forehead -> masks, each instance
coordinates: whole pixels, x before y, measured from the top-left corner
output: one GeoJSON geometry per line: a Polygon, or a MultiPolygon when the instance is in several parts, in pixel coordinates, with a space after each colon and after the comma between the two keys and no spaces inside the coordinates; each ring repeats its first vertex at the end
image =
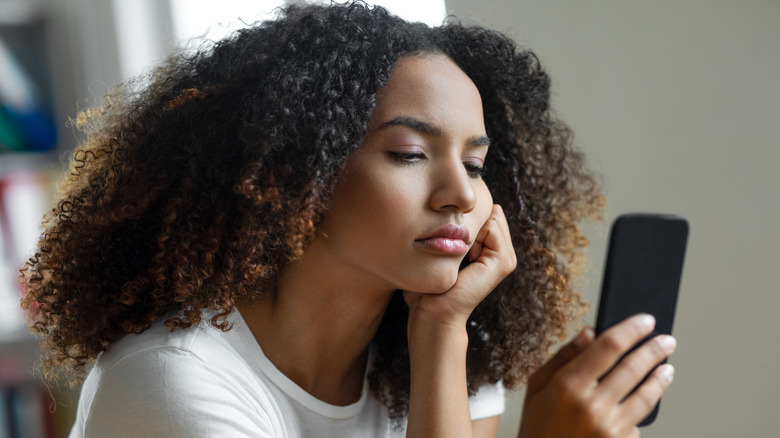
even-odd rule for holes
{"type": "Polygon", "coordinates": [[[417,118],[437,126],[460,125],[466,129],[484,132],[481,97],[477,88],[468,76],[450,59],[444,55],[426,54],[401,58],[394,66],[387,84],[377,94],[377,104],[372,115],[371,124],[379,124],[399,116],[417,118]]]}

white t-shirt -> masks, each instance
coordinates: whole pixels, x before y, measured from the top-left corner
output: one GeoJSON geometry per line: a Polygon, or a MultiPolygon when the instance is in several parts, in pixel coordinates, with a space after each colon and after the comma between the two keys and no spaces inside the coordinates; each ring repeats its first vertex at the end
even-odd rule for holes
{"type": "MultiPolygon", "coordinates": [[[[140,335],[129,335],[116,343],[98,359],[83,385],[75,424],[69,438],[160,437],[167,438],[224,437],[404,437],[405,427],[393,428],[385,408],[370,393],[365,382],[360,400],[349,406],[336,406],[318,400],[281,373],[266,357],[237,310],[228,317],[235,326],[226,333],[205,322],[193,328],[170,331],[160,321],[140,335]]],[[[472,420],[501,414],[504,410],[504,390],[500,384],[483,386],[469,401],[472,420]]]]}

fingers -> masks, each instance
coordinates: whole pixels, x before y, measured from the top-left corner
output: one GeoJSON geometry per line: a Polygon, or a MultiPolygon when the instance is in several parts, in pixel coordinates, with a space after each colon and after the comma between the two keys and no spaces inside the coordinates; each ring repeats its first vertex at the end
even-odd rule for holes
{"type": "Polygon", "coordinates": [[[475,239],[474,243],[473,244],[468,253],[469,261],[473,261],[478,258],[482,251],[483,245],[481,241],[475,239]]]}
{"type": "Polygon", "coordinates": [[[453,288],[468,291],[467,293],[479,296],[477,303],[481,300],[509,274],[513,271],[516,265],[516,255],[512,243],[508,225],[502,209],[499,205],[494,205],[492,213],[478,233],[472,247],[468,253],[473,262],[465,267],[459,274],[458,281],[453,288]]]}
{"type": "Polygon", "coordinates": [[[635,351],[623,358],[620,362],[603,380],[601,384],[608,394],[612,395],[611,403],[620,401],[648,375],[655,366],[671,355],[676,347],[676,340],[670,335],[659,335],[645,343],[635,351]]]}
{"type": "Polygon", "coordinates": [[[475,261],[481,260],[486,263],[493,261],[504,262],[506,274],[511,272],[516,265],[516,257],[512,243],[511,236],[506,218],[502,208],[498,204],[494,204],[491,214],[479,231],[471,248],[468,253],[470,260],[475,261]]]}
{"type": "Polygon", "coordinates": [[[646,342],[630,354],[626,354],[634,345],[647,337],[654,327],[655,320],[649,315],[636,315],[610,328],[593,341],[592,345],[572,362],[578,361],[594,366],[590,371],[591,378],[595,377],[590,386],[593,391],[593,403],[604,406],[614,406],[621,412],[618,416],[626,426],[637,424],[650,413],[672,381],[673,368],[667,364],[662,365],[653,371],[654,367],[668,357],[676,349],[676,341],[670,335],[659,335],[646,342]]]}
{"type": "Polygon", "coordinates": [[[623,402],[621,408],[627,420],[633,424],[637,424],[651,412],[673,380],[674,368],[669,364],[662,364],[654,371],[642,385],[623,402]]]}
{"type": "Polygon", "coordinates": [[[637,315],[617,324],[594,339],[591,330],[585,329],[571,342],[565,346],[530,378],[527,391],[522,430],[531,431],[526,436],[609,436],[639,438],[639,431],[635,426],[650,413],[671,382],[672,367],[666,363],[650,373],[653,367],[671,354],[675,347],[675,339],[665,335],[655,337],[630,353],[626,355],[638,342],[646,338],[655,326],[655,320],[649,315],[637,315]],[[643,381],[649,371],[649,376],[643,381]]]}
{"type": "Polygon", "coordinates": [[[493,205],[492,213],[479,231],[469,252],[469,257],[473,261],[459,273],[457,282],[450,291],[457,291],[469,297],[467,306],[469,312],[480,302],[508,275],[513,271],[516,265],[516,257],[507,222],[502,209],[497,205],[493,205]]]}
{"type": "Polygon", "coordinates": [[[578,335],[570,342],[562,347],[558,352],[536,371],[530,378],[527,387],[527,395],[532,396],[546,385],[558,370],[575,357],[592,343],[595,336],[595,333],[591,327],[586,327],[580,331],[578,335]]]}
{"type": "Polygon", "coordinates": [[[613,326],[597,337],[592,346],[585,351],[574,361],[566,366],[564,373],[576,375],[582,385],[589,385],[608,373],[628,350],[651,333],[655,325],[655,319],[649,314],[640,314],[629,318],[624,321],[613,326]]]}

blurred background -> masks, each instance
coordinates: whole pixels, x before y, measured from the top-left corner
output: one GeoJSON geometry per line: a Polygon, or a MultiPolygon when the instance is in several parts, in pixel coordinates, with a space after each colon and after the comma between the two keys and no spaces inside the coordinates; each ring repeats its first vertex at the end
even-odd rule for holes
{"type": "MultiPolygon", "coordinates": [[[[535,51],[553,79],[554,108],[574,129],[577,143],[604,180],[608,203],[605,223],[588,226],[590,264],[581,289],[588,300],[596,303],[609,223],[618,214],[635,211],[674,213],[686,216],[692,227],[674,331],[680,346],[671,360],[676,369],[675,383],[665,395],[657,422],[643,431],[643,437],[776,437],[780,432],[780,416],[774,412],[780,400],[780,351],[775,333],[780,305],[780,289],[770,281],[780,255],[780,72],[780,2],[773,0],[744,0],[740,2],[701,0],[640,2],[555,0],[419,0],[375,2],[408,19],[436,25],[448,14],[501,31],[535,51]]],[[[30,252],[37,236],[39,219],[48,208],[52,190],[77,140],[68,122],[80,110],[96,104],[108,89],[151,68],[176,46],[194,47],[193,38],[217,39],[242,25],[273,16],[273,9],[285,1],[187,0],[0,0],[0,293],[0,438],[66,436],[78,392],[44,387],[28,373],[35,358],[35,342],[21,324],[14,270],[30,252]]],[[[523,393],[510,394],[508,411],[502,419],[500,437],[516,435],[523,393]]],[[[593,323],[595,305],[585,322],[593,323]]]]}

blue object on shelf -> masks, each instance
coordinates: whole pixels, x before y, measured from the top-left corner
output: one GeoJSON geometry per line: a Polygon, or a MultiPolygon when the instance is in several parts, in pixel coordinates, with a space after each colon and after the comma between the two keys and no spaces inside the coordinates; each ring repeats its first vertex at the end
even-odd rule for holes
{"type": "Polygon", "coordinates": [[[36,83],[24,69],[5,42],[0,37],[0,144],[11,149],[22,149],[38,151],[50,150],[55,146],[57,138],[56,128],[47,110],[49,106],[42,96],[36,83]]]}
{"type": "MultiPolygon", "coordinates": [[[[0,109],[0,149],[23,150],[25,145],[24,140],[11,119],[6,115],[4,111],[0,109]]],[[[2,438],[1,434],[0,438],[2,438]]]]}
{"type": "Polygon", "coordinates": [[[21,113],[16,111],[12,108],[5,106],[0,106],[0,118],[9,120],[11,125],[15,128],[15,132],[21,140],[24,149],[36,151],[44,151],[52,149],[56,143],[56,131],[52,122],[42,111],[36,110],[25,113],[21,113]]]}

